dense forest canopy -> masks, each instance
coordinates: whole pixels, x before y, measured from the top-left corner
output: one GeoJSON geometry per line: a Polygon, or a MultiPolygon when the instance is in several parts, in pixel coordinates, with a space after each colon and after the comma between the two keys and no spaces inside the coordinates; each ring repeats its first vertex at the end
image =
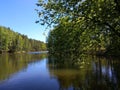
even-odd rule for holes
{"type": "Polygon", "coordinates": [[[31,39],[30,39],[25,35],[23,35],[19,33],[13,31],[9,28],[8,28],[1,26],[0,27],[0,51],[11,52],[27,51],[37,51],[46,50],[46,44],[43,42],[37,40],[31,39]]]}
{"type": "Polygon", "coordinates": [[[40,20],[37,21],[37,23],[41,23],[42,25],[46,24],[49,26],[53,25],[54,27],[54,29],[50,31],[48,38],[48,49],[50,53],[56,53],[63,54],[67,52],[67,53],[78,54],[78,55],[82,53],[99,53],[111,55],[120,55],[120,9],[119,10],[120,5],[120,1],[118,0],[39,0],[37,4],[36,4],[38,7],[38,9],[36,10],[39,16],[40,20]]]}

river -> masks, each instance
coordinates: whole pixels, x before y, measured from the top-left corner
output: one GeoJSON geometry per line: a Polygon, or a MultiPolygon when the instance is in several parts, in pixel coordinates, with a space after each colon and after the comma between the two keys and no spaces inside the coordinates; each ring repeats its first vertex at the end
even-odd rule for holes
{"type": "Polygon", "coordinates": [[[89,56],[77,63],[75,67],[68,58],[66,61],[62,61],[62,59],[58,58],[58,60],[51,58],[48,57],[47,53],[43,53],[31,52],[33,53],[23,54],[4,54],[0,55],[0,90],[120,90],[120,61],[119,59],[115,59],[99,57],[93,57],[89,56]]]}

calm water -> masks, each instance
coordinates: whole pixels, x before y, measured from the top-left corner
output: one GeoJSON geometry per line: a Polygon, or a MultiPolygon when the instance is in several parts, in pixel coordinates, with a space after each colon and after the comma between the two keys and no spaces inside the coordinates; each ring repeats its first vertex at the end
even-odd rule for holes
{"type": "Polygon", "coordinates": [[[10,55],[6,54],[0,55],[0,90],[120,90],[120,60],[118,59],[110,59],[91,57],[90,56],[86,57],[79,62],[77,62],[73,63],[70,59],[66,59],[66,61],[65,61],[60,58],[52,58],[47,56],[47,54],[43,53],[29,53],[27,54],[14,54],[10,55]]]}

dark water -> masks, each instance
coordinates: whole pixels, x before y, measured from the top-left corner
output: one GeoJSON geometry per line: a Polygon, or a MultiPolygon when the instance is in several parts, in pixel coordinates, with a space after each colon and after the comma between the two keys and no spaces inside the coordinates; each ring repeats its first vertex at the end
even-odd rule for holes
{"type": "Polygon", "coordinates": [[[31,53],[27,54],[14,54],[10,55],[6,54],[0,55],[0,90],[120,90],[120,60],[118,59],[114,59],[108,58],[110,59],[103,58],[99,58],[88,56],[78,62],[74,62],[68,59],[65,60],[67,61],[64,61],[60,58],[51,58],[46,55],[48,54],[42,53],[31,53]]]}

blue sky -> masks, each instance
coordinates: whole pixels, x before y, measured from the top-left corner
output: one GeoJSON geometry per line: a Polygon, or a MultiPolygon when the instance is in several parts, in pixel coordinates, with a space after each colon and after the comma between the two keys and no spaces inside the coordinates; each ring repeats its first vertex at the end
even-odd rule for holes
{"type": "Polygon", "coordinates": [[[32,39],[40,40],[45,42],[46,36],[42,34],[45,33],[47,34],[47,32],[43,30],[45,30],[45,27],[40,25],[41,24],[36,24],[35,21],[38,20],[37,14],[35,10],[38,7],[35,4],[39,1],[37,0],[0,0],[0,25],[3,26],[9,27],[16,32],[20,32],[19,33],[27,35],[30,38],[34,38],[32,39]]]}

